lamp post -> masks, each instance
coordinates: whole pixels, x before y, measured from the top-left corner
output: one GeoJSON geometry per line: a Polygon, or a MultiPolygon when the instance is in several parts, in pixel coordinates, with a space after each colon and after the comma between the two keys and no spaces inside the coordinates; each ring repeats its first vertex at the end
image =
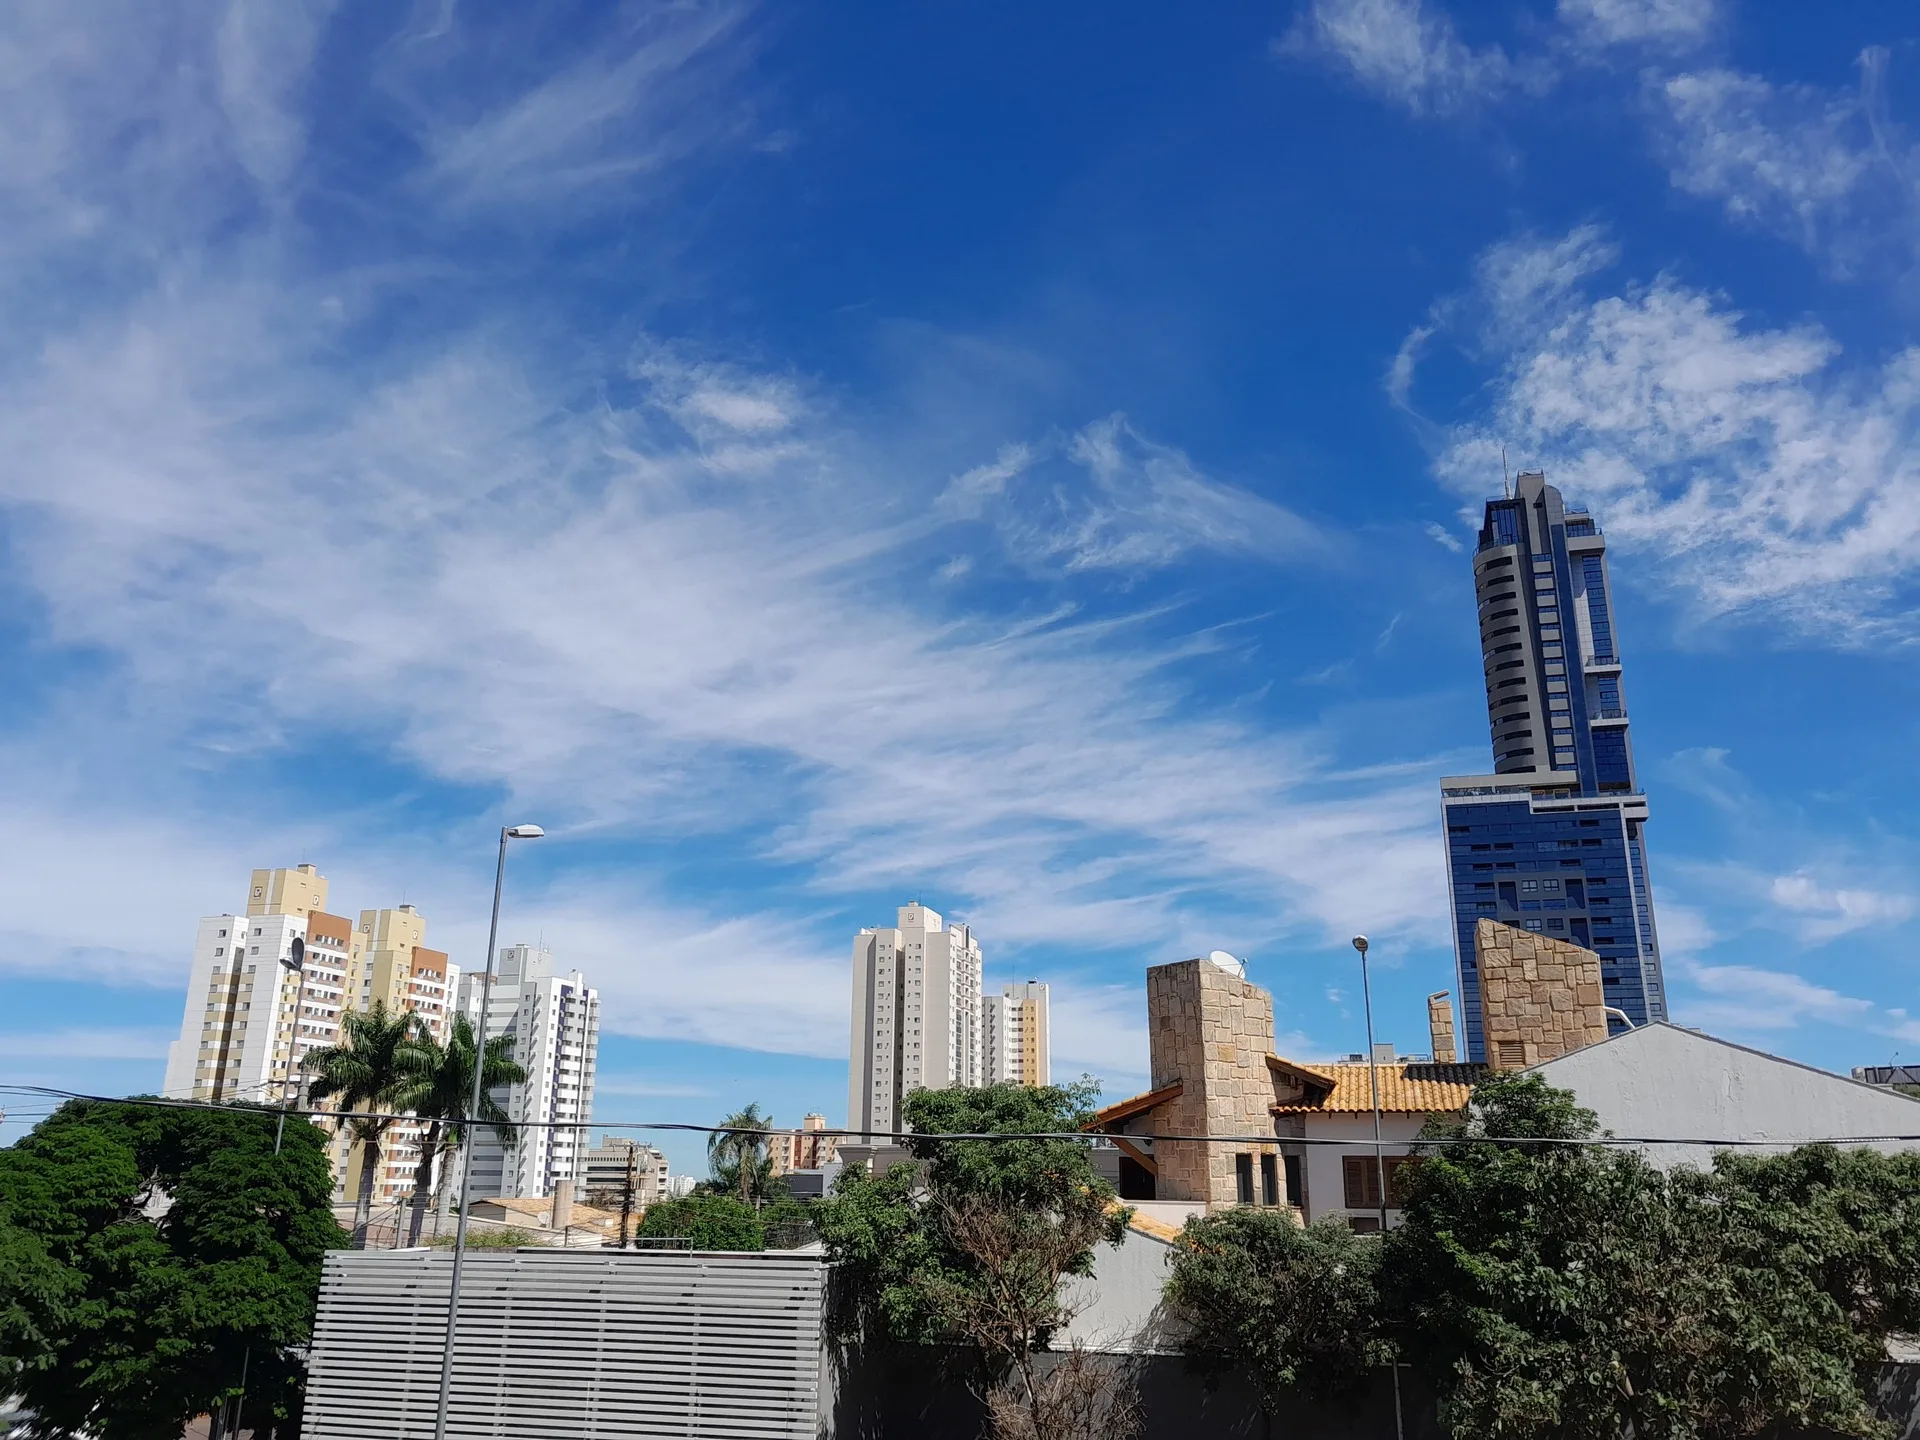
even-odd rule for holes
{"type": "MultiPolygon", "coordinates": [[[[1359,954],[1361,964],[1373,1117],[1376,1171],[1379,1199],[1381,1244],[1385,1244],[1388,1226],[1388,1199],[1384,1165],[1380,1090],[1371,1012],[1370,987],[1367,958],[1370,943],[1365,935],[1356,935],[1351,943],[1359,954]]],[[[1398,1370],[1397,1352],[1392,1361],[1392,1375],[1396,1429],[1396,1437],[1404,1437],[1398,1370]]]]}
{"type": "MultiPolygon", "coordinates": [[[[482,1101],[486,1032],[495,962],[498,924],[508,842],[513,839],[538,839],[546,833],[540,826],[523,824],[501,829],[489,933],[475,1033],[474,1075],[468,1114],[468,1132],[477,1121],[482,1101]]],[[[469,1214],[469,1189],[474,1136],[469,1132],[462,1149],[459,1209],[453,1253],[439,1398],[434,1424],[434,1440],[444,1440],[450,1396],[459,1293],[469,1214]]]]}

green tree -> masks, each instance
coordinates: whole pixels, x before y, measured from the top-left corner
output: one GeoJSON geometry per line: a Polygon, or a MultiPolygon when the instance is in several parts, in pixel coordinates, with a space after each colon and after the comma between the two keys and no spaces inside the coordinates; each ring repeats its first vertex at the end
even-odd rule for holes
{"type": "Polygon", "coordinates": [[[735,1190],[744,1204],[763,1197],[770,1177],[771,1167],[767,1144],[767,1133],[771,1127],[771,1117],[762,1114],[756,1101],[722,1120],[718,1129],[709,1136],[707,1145],[710,1169],[715,1190],[735,1190]]]}
{"type": "Polygon", "coordinates": [[[240,1394],[242,1357],[247,1356],[245,1423],[262,1435],[297,1419],[303,1371],[295,1353],[310,1337],[322,1255],[346,1241],[330,1212],[331,1170],[322,1133],[310,1125],[288,1126],[279,1155],[272,1148],[277,1111],[255,1107],[165,1107],[73,1102],[0,1157],[0,1383],[22,1394],[42,1434],[64,1436],[84,1431],[103,1440],[174,1440],[191,1417],[214,1410],[240,1394]]]}
{"type": "Polygon", "coordinates": [[[1237,1209],[1189,1220],[1176,1245],[1165,1293],[1170,1310],[1187,1326],[1186,1353],[1206,1373],[1245,1372],[1259,1385],[1268,1414],[1282,1414],[1287,1394],[1337,1395],[1358,1389],[1378,1365],[1389,1363],[1392,1352],[1381,1336],[1377,1281],[1381,1248],[1374,1238],[1357,1236],[1343,1221],[1330,1219],[1302,1228],[1288,1211],[1237,1209]]]}
{"type": "MultiPolygon", "coordinates": [[[[466,1015],[455,1014],[445,1045],[424,1034],[415,1037],[424,1057],[424,1068],[398,1085],[391,1100],[398,1110],[411,1112],[427,1122],[410,1210],[407,1244],[418,1245],[436,1173],[443,1191],[446,1187],[447,1168],[464,1139],[472,1099],[476,1035],[466,1015]]],[[[505,1111],[492,1096],[493,1087],[523,1082],[527,1073],[512,1057],[513,1035],[499,1035],[486,1041],[478,1121],[495,1126],[503,1146],[515,1140],[505,1111]]]]}
{"type": "Polygon", "coordinates": [[[654,1203],[647,1207],[637,1233],[642,1237],[690,1239],[695,1250],[756,1251],[764,1250],[764,1232],[760,1215],[751,1205],[728,1194],[702,1194],[654,1203]]]}
{"type": "MultiPolygon", "coordinates": [[[[1401,1226],[1386,1239],[1381,1271],[1382,1313],[1394,1317],[1401,1351],[1436,1383],[1443,1422],[1457,1435],[1497,1440],[1731,1440],[1769,1429],[1822,1427],[1850,1437],[1882,1434],[1857,1383],[1866,1348],[1840,1304],[1820,1289],[1796,1252],[1770,1250],[1751,1195],[1719,1175],[1657,1171],[1634,1154],[1574,1143],[1595,1136],[1594,1118],[1535,1077],[1498,1077],[1477,1087],[1469,1120],[1416,1170],[1401,1226]]],[[[1805,1222],[1782,1216],[1775,1224],[1798,1235],[1805,1222]]]]}
{"type": "Polygon", "coordinates": [[[365,1248],[383,1140],[407,1090],[429,1074],[434,1058],[419,1037],[417,1017],[409,1010],[390,1012],[381,1000],[366,1011],[348,1010],[341,1017],[342,1044],[309,1051],[304,1067],[314,1078],[308,1091],[314,1101],[334,1099],[342,1112],[341,1118],[360,1154],[360,1171],[353,1230],[353,1246],[365,1248]]]}
{"type": "Polygon", "coordinates": [[[1094,1433],[1118,1437],[1131,1433],[1131,1398],[1123,1383],[1075,1353],[1049,1369],[1035,1362],[1073,1313],[1060,1295],[1064,1277],[1091,1274],[1096,1245],[1122,1243],[1127,1215],[1092,1166],[1089,1142],[1070,1139],[947,1140],[941,1134],[1035,1135],[1077,1131],[1088,1116],[1096,1087],[1089,1080],[1077,1086],[1032,1088],[1016,1085],[915,1092],[904,1107],[915,1165],[895,1165],[885,1176],[845,1171],[833,1199],[817,1208],[816,1225],[855,1299],[851,1333],[906,1342],[964,1342],[978,1357],[995,1434],[1049,1440],[1094,1433]]]}

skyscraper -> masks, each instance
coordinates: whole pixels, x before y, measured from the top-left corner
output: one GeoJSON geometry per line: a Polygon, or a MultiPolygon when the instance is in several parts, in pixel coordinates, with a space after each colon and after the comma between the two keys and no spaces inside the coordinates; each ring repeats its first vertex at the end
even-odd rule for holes
{"type": "Polygon", "coordinates": [[[1049,988],[1045,982],[1031,981],[1006,985],[1000,994],[984,997],[984,1083],[1012,1082],[1031,1086],[1050,1085],[1049,988]]]}
{"type": "Polygon", "coordinates": [[[940,915],[914,901],[898,910],[896,928],[860,930],[854,941],[848,1130],[862,1134],[882,1135],[899,1130],[900,1105],[912,1091],[983,1084],[982,963],[980,947],[967,925],[946,925],[940,915]]]}
{"type": "MultiPolygon", "coordinates": [[[[492,1092],[509,1119],[519,1124],[513,1144],[504,1146],[490,1127],[475,1127],[471,1196],[550,1197],[559,1185],[583,1179],[597,1063],[598,993],[577,970],[556,976],[553,955],[543,948],[521,944],[500,950],[488,1008],[486,1036],[513,1035],[513,1059],[526,1071],[525,1081],[492,1092]]],[[[459,980],[457,1007],[478,1029],[483,975],[471,971],[459,980]]]]}
{"type": "Polygon", "coordinates": [[[1473,562],[1494,762],[1492,774],[1444,778],[1442,785],[1459,986],[1468,1060],[1486,1061],[1473,934],[1482,917],[1593,949],[1601,958],[1604,1001],[1638,1025],[1667,1016],[1643,834],[1649,808],[1634,773],[1603,536],[1585,506],[1568,506],[1540,472],[1521,472],[1512,495],[1489,501],[1473,562]]]}

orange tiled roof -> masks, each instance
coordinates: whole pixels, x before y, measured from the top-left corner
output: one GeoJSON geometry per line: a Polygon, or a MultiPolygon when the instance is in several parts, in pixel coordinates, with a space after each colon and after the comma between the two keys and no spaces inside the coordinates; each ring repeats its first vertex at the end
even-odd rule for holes
{"type": "MultiPolygon", "coordinates": [[[[1458,1111],[1467,1105],[1473,1085],[1487,1074],[1486,1067],[1474,1064],[1395,1063],[1378,1066],[1381,1109],[1393,1113],[1432,1113],[1458,1111]]],[[[1363,1113],[1373,1109],[1369,1064],[1339,1063],[1295,1068],[1323,1075],[1333,1082],[1328,1094],[1270,1107],[1274,1114],[1363,1113]]]]}
{"type": "Polygon", "coordinates": [[[1149,1110],[1180,1095],[1184,1086],[1177,1081],[1168,1085],[1116,1103],[1097,1111],[1083,1126],[1083,1130],[1091,1130],[1118,1122],[1149,1110]]]}

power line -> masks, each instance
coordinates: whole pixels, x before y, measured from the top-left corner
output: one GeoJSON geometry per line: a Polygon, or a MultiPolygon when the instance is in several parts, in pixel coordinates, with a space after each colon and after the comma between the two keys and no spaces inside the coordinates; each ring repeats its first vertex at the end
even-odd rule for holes
{"type": "MultiPolygon", "coordinates": [[[[783,1127],[754,1128],[659,1121],[595,1121],[588,1122],[524,1121],[484,1122],[487,1128],[660,1131],[705,1134],[756,1134],[768,1137],[805,1135],[841,1139],[881,1139],[891,1141],[1096,1141],[1102,1139],[1245,1145],[1322,1145],[1352,1148],[1362,1142],[1334,1137],[1285,1136],[1268,1133],[1241,1135],[1207,1135],[1149,1132],[1047,1131],[1023,1132],[931,1132],[827,1129],[806,1131],[783,1127]]],[[[1920,1142],[1920,1133],[1819,1138],[1806,1141],[1717,1137],[1626,1137],[1609,1135],[1583,1139],[1544,1137],[1471,1135],[1411,1138],[1404,1143],[1422,1145],[1503,1144],[1600,1148],[1650,1146],[1780,1149],[1800,1144],[1820,1144],[1841,1147],[1920,1142]]],[[[314,1110],[276,1107],[244,1107],[150,1097],[110,1097],[44,1087],[0,1084],[0,1093],[26,1093],[94,1103],[214,1111],[277,1118],[288,1116],[327,1120],[417,1120],[423,1117],[405,1113],[314,1110]]]]}

